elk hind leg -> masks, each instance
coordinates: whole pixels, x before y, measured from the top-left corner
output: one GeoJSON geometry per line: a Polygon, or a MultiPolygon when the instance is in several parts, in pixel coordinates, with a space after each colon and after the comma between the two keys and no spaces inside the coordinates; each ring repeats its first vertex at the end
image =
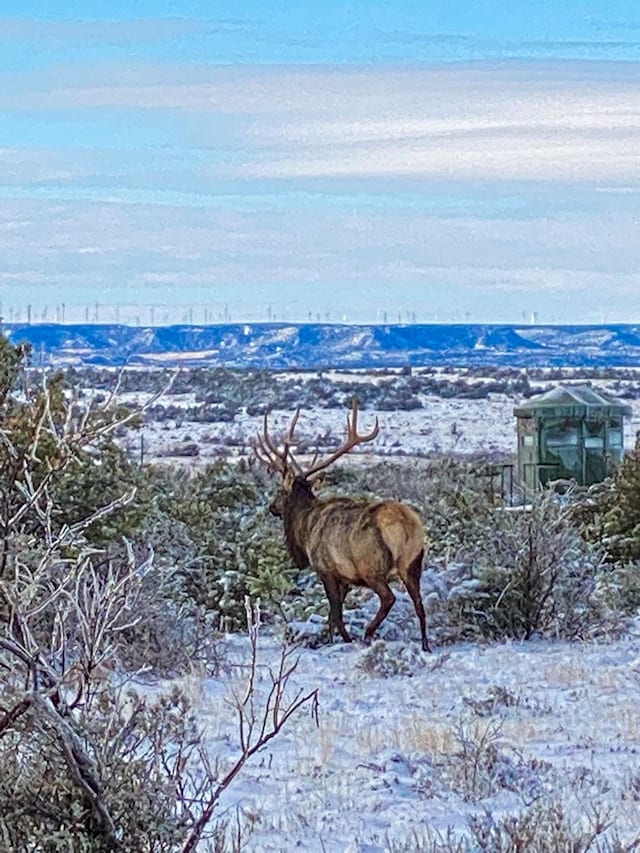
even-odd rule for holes
{"type": "Polygon", "coordinates": [[[329,603],[329,621],[328,619],[330,641],[332,641],[334,629],[337,630],[340,635],[345,642],[352,642],[352,638],[349,634],[344,624],[343,617],[343,605],[349,586],[336,577],[331,575],[321,577],[329,603]]]}
{"type": "Polygon", "coordinates": [[[432,652],[427,638],[426,621],[426,616],[420,589],[420,583],[424,553],[422,550],[409,565],[404,575],[403,580],[407,590],[413,602],[420,626],[422,645],[424,651],[432,652]]]}
{"type": "Polygon", "coordinates": [[[378,596],[380,600],[380,606],[375,616],[366,628],[364,636],[365,642],[369,642],[375,632],[386,617],[391,609],[395,601],[395,597],[389,586],[384,581],[368,582],[369,588],[373,590],[378,596]]]}

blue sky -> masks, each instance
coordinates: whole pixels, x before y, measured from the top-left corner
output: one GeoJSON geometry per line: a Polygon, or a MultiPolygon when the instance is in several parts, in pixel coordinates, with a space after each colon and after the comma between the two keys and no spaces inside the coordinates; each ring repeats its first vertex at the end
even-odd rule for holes
{"type": "Polygon", "coordinates": [[[150,2],[27,3],[3,3],[0,15],[0,312],[7,319],[132,321],[293,320],[372,321],[587,322],[640,320],[640,8],[630,2],[360,2],[150,2]]]}

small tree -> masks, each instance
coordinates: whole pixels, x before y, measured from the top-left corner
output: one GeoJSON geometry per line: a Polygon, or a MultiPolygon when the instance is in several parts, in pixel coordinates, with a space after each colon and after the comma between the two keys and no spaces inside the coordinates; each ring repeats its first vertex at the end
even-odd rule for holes
{"type": "Polygon", "coordinates": [[[587,534],[599,539],[613,562],[640,560],[640,435],[634,449],[625,454],[621,465],[612,480],[608,482],[606,488],[601,489],[594,507],[593,518],[587,534]]]}
{"type": "Polygon", "coordinates": [[[571,507],[559,503],[552,491],[537,494],[531,505],[515,512],[500,510],[493,513],[491,525],[484,530],[481,540],[472,544],[473,559],[469,564],[469,578],[450,593],[448,607],[456,624],[487,637],[528,639],[535,633],[551,636],[574,637],[584,635],[603,620],[602,604],[596,595],[596,578],[601,562],[601,554],[582,539],[572,519],[571,507]]]}
{"type": "Polygon", "coordinates": [[[157,472],[158,481],[153,487],[157,497],[157,508],[163,517],[171,520],[172,536],[178,535],[184,538],[185,550],[180,571],[183,576],[185,592],[198,604],[217,614],[224,627],[236,629],[245,623],[244,599],[247,594],[260,599],[264,604],[280,602],[292,586],[294,573],[289,564],[281,533],[268,517],[265,508],[265,487],[254,467],[216,462],[194,477],[173,473],[163,495],[157,490],[167,473],[157,472]]]}

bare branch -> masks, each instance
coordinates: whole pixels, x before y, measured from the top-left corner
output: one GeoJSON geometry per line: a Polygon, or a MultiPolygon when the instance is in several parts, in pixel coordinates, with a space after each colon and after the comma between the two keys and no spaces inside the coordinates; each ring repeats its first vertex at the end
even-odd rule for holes
{"type": "Polygon", "coordinates": [[[115,824],[101,796],[101,788],[95,763],[85,750],[69,719],[64,718],[43,696],[36,693],[33,697],[34,706],[50,721],[58,737],[66,765],[74,782],[81,791],[85,800],[105,839],[113,850],[121,850],[121,845],[117,837],[115,824]]]}
{"type": "Polygon", "coordinates": [[[237,701],[237,711],[239,720],[241,753],[231,767],[214,788],[182,849],[182,853],[192,853],[196,848],[214,814],[217,805],[223,793],[242,770],[247,761],[277,735],[288,721],[300,708],[309,703],[314,721],[318,724],[318,689],[305,693],[300,690],[288,704],[284,700],[287,692],[289,680],[296,668],[297,660],[286,668],[285,663],[289,653],[284,647],[280,661],[280,665],[276,673],[270,672],[272,683],[271,689],[262,707],[261,718],[257,727],[253,704],[256,689],[257,654],[258,650],[257,641],[259,625],[259,609],[245,599],[245,607],[247,613],[251,655],[246,689],[243,698],[237,701]]]}

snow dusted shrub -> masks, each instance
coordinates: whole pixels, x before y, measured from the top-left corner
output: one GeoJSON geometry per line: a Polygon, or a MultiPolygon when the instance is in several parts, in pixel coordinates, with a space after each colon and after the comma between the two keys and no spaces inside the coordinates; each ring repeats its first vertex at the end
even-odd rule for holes
{"type": "Polygon", "coordinates": [[[176,850],[185,833],[180,798],[180,764],[195,756],[199,740],[194,713],[186,696],[178,690],[151,700],[131,691],[118,691],[102,687],[93,697],[91,703],[78,706],[71,714],[38,694],[28,709],[4,732],[0,744],[0,836],[5,850],[68,850],[98,853],[115,850],[166,853],[176,850]]]}
{"type": "Polygon", "coordinates": [[[633,451],[625,454],[622,464],[614,476],[583,491],[577,491],[573,504],[576,521],[586,539],[602,547],[605,553],[608,566],[601,579],[603,592],[611,607],[625,613],[636,613],[640,607],[640,438],[633,451]]]}
{"type": "MultiPolygon", "coordinates": [[[[121,524],[131,520],[126,511],[135,501],[135,487],[117,494],[111,474],[125,469],[110,466],[111,436],[120,425],[131,422],[130,415],[105,399],[104,405],[89,400],[80,408],[59,375],[44,376],[35,388],[25,383],[20,396],[12,397],[13,382],[8,382],[0,401],[0,490],[4,498],[0,507],[0,754],[0,837],[6,850],[41,850],[121,850],[114,822],[119,806],[109,806],[102,773],[113,763],[129,732],[118,729],[110,712],[104,717],[99,709],[110,693],[115,671],[127,649],[125,635],[141,619],[155,616],[138,608],[141,587],[152,568],[151,553],[137,554],[128,542],[112,548],[108,536],[122,534],[121,524]],[[92,485],[102,482],[103,488],[83,491],[75,481],[92,485]]],[[[135,766],[121,768],[127,784],[136,785],[135,766]]],[[[162,821],[162,797],[150,821],[162,821]]],[[[121,810],[129,809],[135,797],[119,799],[121,810]]]]}
{"type": "Polygon", "coordinates": [[[611,609],[622,614],[634,614],[640,611],[640,562],[636,561],[612,566],[605,566],[598,580],[599,589],[603,598],[611,609]]]}
{"type": "MultiPolygon", "coordinates": [[[[420,648],[413,645],[401,646],[397,644],[389,644],[383,640],[378,640],[362,652],[356,666],[359,671],[371,676],[385,678],[401,675],[410,676],[417,671],[424,672],[426,655],[420,648]]],[[[436,664],[440,663],[438,658],[436,664]]]]}
{"type": "Polygon", "coordinates": [[[572,520],[570,507],[561,503],[552,492],[541,492],[535,496],[532,504],[514,511],[497,510],[492,513],[489,526],[470,546],[470,554],[466,561],[467,578],[450,590],[446,606],[452,622],[459,626],[463,635],[478,635],[493,639],[503,638],[530,639],[534,634],[568,638],[585,636],[603,625],[608,614],[601,597],[597,595],[596,577],[601,565],[601,553],[584,541],[572,520]]]}
{"type": "Polygon", "coordinates": [[[456,747],[451,754],[445,757],[445,773],[448,777],[452,788],[468,802],[478,802],[492,795],[505,786],[500,777],[501,771],[510,764],[500,752],[499,745],[501,734],[501,721],[492,719],[485,722],[461,720],[454,730],[454,740],[456,747]]]}
{"type": "Polygon", "coordinates": [[[276,612],[291,588],[295,574],[288,561],[281,532],[266,510],[269,492],[257,469],[245,464],[234,465],[219,460],[194,477],[175,469],[158,473],[155,529],[161,528],[158,556],[183,578],[183,594],[210,613],[216,615],[219,627],[225,630],[241,627],[245,621],[244,601],[246,594],[261,600],[276,612]],[[175,538],[181,542],[180,548],[175,547],[175,538]]]}
{"type": "Polygon", "coordinates": [[[587,853],[592,850],[601,853],[623,853],[636,849],[637,840],[631,844],[624,843],[610,833],[611,821],[596,811],[588,827],[584,828],[576,826],[569,819],[561,802],[541,799],[530,808],[515,816],[495,818],[489,813],[472,817],[469,823],[474,842],[466,849],[488,853],[563,853],[587,853]]]}
{"type": "Polygon", "coordinates": [[[418,506],[424,521],[429,544],[429,553],[434,556],[443,555],[447,560],[456,559],[461,552],[468,552],[471,543],[476,542],[490,523],[495,506],[488,489],[488,480],[482,473],[485,467],[484,462],[457,459],[452,456],[432,459],[421,476],[423,493],[418,506]]]}
{"type": "Polygon", "coordinates": [[[112,433],[132,419],[107,396],[99,405],[90,399],[81,407],[59,376],[43,375],[35,387],[25,382],[20,394],[14,394],[24,353],[0,338],[0,664],[0,849],[10,851],[40,851],[192,853],[214,823],[219,799],[251,756],[278,734],[284,724],[305,703],[316,707],[317,691],[287,697],[287,683],[296,666],[284,648],[277,669],[268,669],[268,690],[258,698],[257,645],[258,613],[246,606],[251,643],[250,674],[243,692],[231,702],[238,728],[237,756],[223,767],[205,750],[192,699],[185,690],[126,689],[130,674],[124,665],[134,650],[140,656],[134,663],[147,671],[152,638],[177,658],[179,633],[169,625],[183,615],[178,609],[163,610],[163,576],[154,574],[153,549],[121,539],[122,524],[135,526],[135,517],[123,512],[135,502],[136,488],[115,492],[95,490],[85,496],[73,481],[76,476],[91,486],[102,452],[110,450],[112,433]],[[165,635],[152,634],[158,623],[165,635]]]}
{"type": "Polygon", "coordinates": [[[125,581],[94,589],[93,584],[72,603],[49,586],[47,604],[57,613],[47,645],[43,633],[35,646],[28,613],[16,619],[21,639],[0,637],[0,668],[3,703],[0,712],[0,836],[4,850],[62,850],[129,853],[191,853],[212,829],[217,851],[241,849],[227,843],[229,826],[215,824],[218,800],[250,758],[279,733],[291,716],[307,703],[317,716],[317,690],[288,696],[288,682],[297,665],[286,648],[267,674],[268,689],[258,694],[257,648],[259,613],[248,606],[251,649],[244,689],[229,698],[239,726],[235,758],[218,760],[207,748],[197,714],[198,697],[187,683],[170,685],[164,690],[130,688],[108,665],[112,636],[133,618],[137,570],[133,570],[125,581]],[[68,660],[57,655],[61,635],[68,643],[68,660]],[[67,636],[76,624],[82,627],[77,645],[67,636]]]}
{"type": "Polygon", "coordinates": [[[640,558],[640,435],[634,449],[625,454],[621,465],[614,477],[592,488],[582,501],[584,530],[587,537],[598,542],[604,547],[611,562],[632,563],[640,558]]]}
{"type": "Polygon", "coordinates": [[[384,849],[390,853],[484,853],[629,853],[637,849],[638,839],[630,843],[621,841],[611,830],[611,821],[596,814],[591,820],[587,828],[580,827],[568,818],[561,802],[542,798],[515,816],[494,816],[489,810],[468,819],[468,830],[465,834],[450,827],[445,831],[429,829],[422,832],[414,831],[412,839],[405,842],[390,840],[384,849]]]}

